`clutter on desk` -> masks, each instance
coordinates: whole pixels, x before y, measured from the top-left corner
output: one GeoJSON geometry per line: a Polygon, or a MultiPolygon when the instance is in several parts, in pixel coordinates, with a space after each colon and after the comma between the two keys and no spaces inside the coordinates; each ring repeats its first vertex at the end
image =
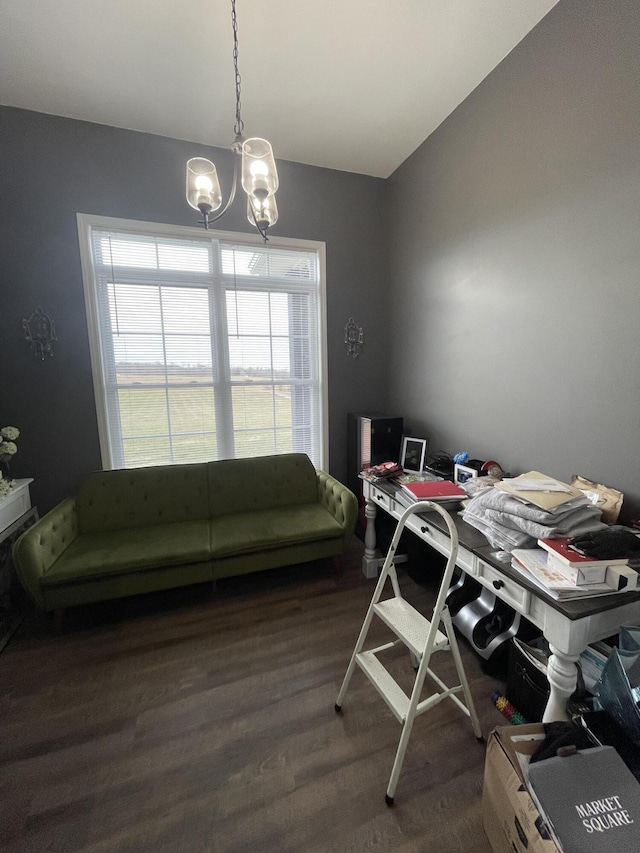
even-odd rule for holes
{"type": "Polygon", "coordinates": [[[403,472],[402,468],[397,462],[387,461],[368,467],[361,470],[359,476],[364,479],[373,482],[395,478],[400,476],[403,472]]]}
{"type": "Polygon", "coordinates": [[[417,473],[413,473],[404,471],[405,472],[396,477],[394,481],[401,485],[406,484],[415,483],[430,482],[443,479],[427,472],[417,473]]]}
{"type": "Polygon", "coordinates": [[[448,480],[431,480],[433,481],[409,482],[401,482],[401,489],[407,493],[410,497],[417,501],[422,500],[427,500],[440,502],[455,501],[459,502],[462,499],[466,497],[466,492],[456,484],[448,480]]]}
{"type": "MultiPolygon", "coordinates": [[[[563,536],[571,537],[607,529],[602,521],[600,508],[591,504],[588,498],[577,489],[564,484],[570,491],[541,492],[536,490],[519,490],[501,480],[471,499],[464,509],[462,516],[465,521],[483,533],[494,548],[511,552],[515,548],[523,549],[536,547],[538,539],[553,538],[563,536]]],[[[533,470],[521,476],[522,480],[549,480],[554,479],[533,470]]]]}
{"type": "Polygon", "coordinates": [[[624,558],[629,559],[640,555],[640,534],[622,526],[613,526],[604,531],[586,534],[573,538],[568,546],[582,556],[576,562],[585,564],[590,560],[607,560],[611,562],[617,562],[617,558],[624,558]]]}
{"type": "Polygon", "coordinates": [[[575,499],[581,499],[588,503],[587,497],[577,488],[536,471],[532,471],[513,478],[505,479],[496,485],[497,488],[510,494],[522,501],[548,511],[559,510],[565,504],[575,499]]]}
{"type": "Polygon", "coordinates": [[[586,495],[592,504],[598,506],[602,512],[602,520],[608,524],[615,524],[619,516],[624,497],[623,493],[617,490],[592,481],[578,475],[573,475],[571,479],[571,485],[579,489],[582,493],[586,495]]]}
{"type": "Polygon", "coordinates": [[[604,564],[593,577],[601,577],[601,581],[585,580],[584,576],[563,573],[548,563],[549,553],[542,548],[528,548],[524,549],[513,549],[511,553],[511,564],[513,568],[555,600],[562,601],[583,599],[598,595],[607,595],[635,590],[637,586],[638,574],[627,566],[604,564]]]}
{"type": "Polygon", "coordinates": [[[482,492],[493,487],[500,479],[489,475],[484,477],[470,478],[463,482],[457,484],[465,491],[467,498],[471,498],[475,497],[482,492]]]}
{"type": "Polygon", "coordinates": [[[454,471],[454,463],[450,454],[445,451],[436,451],[427,458],[425,465],[426,470],[431,473],[435,474],[444,478],[452,478],[454,471]]]}

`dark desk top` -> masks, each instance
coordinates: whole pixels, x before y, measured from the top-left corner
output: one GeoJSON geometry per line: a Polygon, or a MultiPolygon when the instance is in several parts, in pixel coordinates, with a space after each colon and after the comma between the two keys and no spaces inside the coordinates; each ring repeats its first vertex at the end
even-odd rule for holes
{"type": "MultiPolygon", "coordinates": [[[[570,620],[578,620],[626,604],[640,601],[640,589],[630,592],[599,595],[576,601],[559,601],[547,594],[539,587],[530,581],[521,573],[512,567],[510,561],[504,562],[497,558],[496,551],[481,532],[464,521],[460,515],[461,508],[459,503],[450,503],[444,505],[454,521],[458,534],[460,545],[475,554],[481,559],[543,600],[570,620]]],[[[432,526],[448,535],[447,523],[436,511],[428,513],[421,513],[420,517],[429,522],[432,526]]],[[[375,482],[375,487],[394,497],[401,487],[394,480],[375,482]]]]}

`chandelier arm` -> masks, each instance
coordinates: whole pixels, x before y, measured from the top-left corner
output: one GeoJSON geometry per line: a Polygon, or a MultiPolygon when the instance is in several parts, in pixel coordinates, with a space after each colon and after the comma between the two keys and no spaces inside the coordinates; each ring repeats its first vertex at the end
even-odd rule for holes
{"type": "Polygon", "coordinates": [[[208,223],[214,222],[221,218],[227,211],[233,202],[235,198],[237,188],[240,156],[240,152],[234,150],[234,167],[232,185],[230,195],[223,209],[213,217],[211,216],[208,217],[208,223]]]}
{"type": "Polygon", "coordinates": [[[257,220],[254,209],[252,204],[249,205],[255,226],[258,231],[263,239],[264,243],[268,242],[267,231],[268,225],[263,228],[260,226],[257,220]]]}

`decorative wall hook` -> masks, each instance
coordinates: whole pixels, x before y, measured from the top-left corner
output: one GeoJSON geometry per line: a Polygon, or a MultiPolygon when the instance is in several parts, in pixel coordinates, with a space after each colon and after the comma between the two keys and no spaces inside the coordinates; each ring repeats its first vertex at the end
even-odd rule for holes
{"type": "Polygon", "coordinates": [[[47,315],[43,311],[41,307],[37,307],[35,311],[29,319],[23,319],[22,323],[26,340],[30,343],[33,351],[41,360],[44,360],[45,354],[53,355],[51,343],[57,340],[54,321],[47,315]]]}
{"type": "Polygon", "coordinates": [[[363,329],[356,324],[351,317],[345,328],[345,344],[347,347],[347,355],[356,358],[359,356],[364,342],[364,336],[363,329]]]}

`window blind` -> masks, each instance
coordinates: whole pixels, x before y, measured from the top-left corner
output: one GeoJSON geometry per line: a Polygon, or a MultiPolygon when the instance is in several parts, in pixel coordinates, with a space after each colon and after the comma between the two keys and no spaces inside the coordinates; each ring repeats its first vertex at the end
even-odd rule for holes
{"type": "Polygon", "coordinates": [[[135,467],[299,451],[306,452],[317,466],[321,465],[324,414],[321,382],[320,265],[318,251],[257,246],[208,236],[198,239],[90,227],[88,237],[91,253],[88,289],[93,309],[87,313],[98,343],[94,363],[94,379],[104,415],[101,433],[103,456],[111,467],[135,467]]]}

